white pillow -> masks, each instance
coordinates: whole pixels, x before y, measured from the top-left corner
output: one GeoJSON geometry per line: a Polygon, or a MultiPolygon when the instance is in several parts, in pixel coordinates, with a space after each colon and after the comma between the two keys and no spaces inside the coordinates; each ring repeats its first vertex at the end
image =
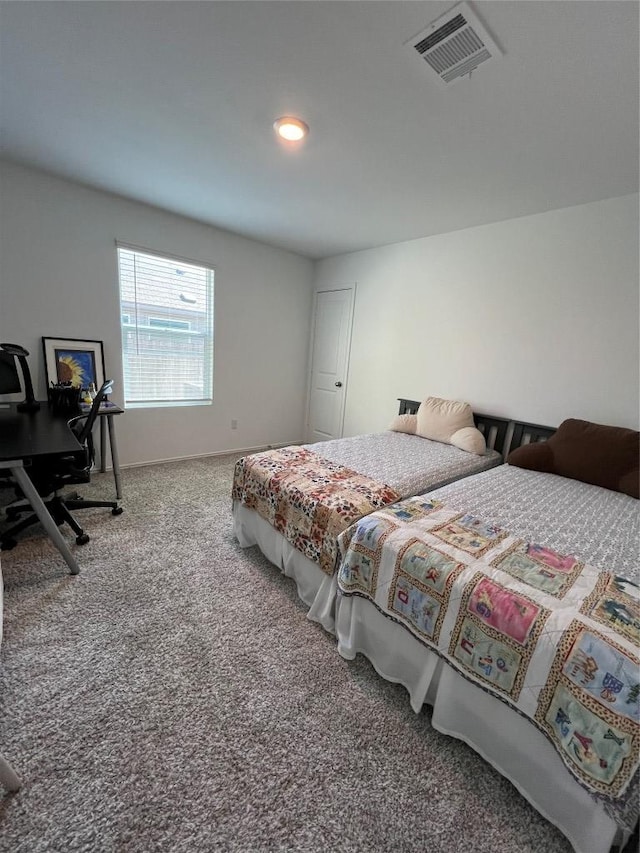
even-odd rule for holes
{"type": "Polygon", "coordinates": [[[396,415],[389,428],[390,430],[409,434],[416,434],[417,414],[408,414],[396,415]]]}
{"type": "Polygon", "coordinates": [[[486,448],[486,443],[483,434],[475,427],[464,427],[453,434],[450,439],[450,443],[462,450],[471,453],[479,455],[484,455],[486,448]]]}
{"type": "Polygon", "coordinates": [[[420,404],[417,414],[416,434],[439,442],[451,443],[451,437],[460,430],[466,427],[475,427],[471,406],[467,402],[449,400],[433,397],[429,397],[420,404]]]}

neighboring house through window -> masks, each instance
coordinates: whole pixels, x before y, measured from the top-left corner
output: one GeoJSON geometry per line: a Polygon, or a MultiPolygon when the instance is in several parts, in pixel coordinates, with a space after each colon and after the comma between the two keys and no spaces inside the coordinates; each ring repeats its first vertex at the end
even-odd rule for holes
{"type": "Polygon", "coordinates": [[[214,271],[212,267],[123,245],[118,246],[125,403],[130,406],[211,404],[213,393],[213,333],[214,271]]]}

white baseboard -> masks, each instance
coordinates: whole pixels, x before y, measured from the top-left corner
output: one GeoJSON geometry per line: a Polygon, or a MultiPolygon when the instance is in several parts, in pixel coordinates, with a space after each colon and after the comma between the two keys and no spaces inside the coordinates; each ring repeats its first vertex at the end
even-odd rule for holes
{"type": "MultiPolygon", "coordinates": [[[[120,470],[141,467],[145,467],[151,465],[163,464],[194,459],[202,459],[206,458],[227,456],[237,454],[246,454],[295,445],[299,445],[305,443],[301,440],[293,440],[286,442],[252,447],[231,449],[210,453],[196,454],[172,457],[125,464],[120,464],[120,470]]],[[[112,471],[112,467],[107,467],[107,471],[112,471]]]]}

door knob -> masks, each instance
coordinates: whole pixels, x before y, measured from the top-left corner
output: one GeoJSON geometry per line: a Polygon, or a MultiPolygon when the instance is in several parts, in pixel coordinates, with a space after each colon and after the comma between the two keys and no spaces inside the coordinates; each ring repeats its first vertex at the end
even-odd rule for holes
{"type": "Polygon", "coordinates": [[[340,381],[336,381],[335,383],[335,387],[339,388],[342,387],[342,382],[340,381]]]}

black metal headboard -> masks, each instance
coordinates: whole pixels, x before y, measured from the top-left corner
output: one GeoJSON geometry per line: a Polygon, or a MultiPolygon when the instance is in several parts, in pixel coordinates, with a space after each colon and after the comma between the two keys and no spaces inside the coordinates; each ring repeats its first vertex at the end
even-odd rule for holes
{"type": "MultiPolygon", "coordinates": [[[[508,419],[474,412],[474,420],[476,427],[484,436],[488,448],[496,450],[499,453],[504,453],[508,429],[510,422],[508,419]]],[[[399,398],[399,414],[416,414],[420,405],[420,401],[415,401],[402,398],[399,398]]]]}
{"type": "Polygon", "coordinates": [[[488,448],[492,449],[504,455],[508,428],[511,421],[500,417],[474,412],[473,414],[475,423],[478,430],[483,434],[488,448]]]}
{"type": "Polygon", "coordinates": [[[406,399],[402,398],[399,398],[399,414],[416,414],[420,404],[420,402],[406,399]]]}
{"type": "Polygon", "coordinates": [[[517,421],[513,423],[513,429],[509,446],[509,452],[529,443],[534,443],[544,441],[549,438],[556,432],[556,428],[547,426],[517,421]]]}

